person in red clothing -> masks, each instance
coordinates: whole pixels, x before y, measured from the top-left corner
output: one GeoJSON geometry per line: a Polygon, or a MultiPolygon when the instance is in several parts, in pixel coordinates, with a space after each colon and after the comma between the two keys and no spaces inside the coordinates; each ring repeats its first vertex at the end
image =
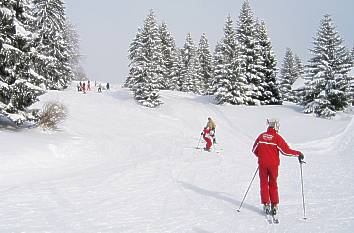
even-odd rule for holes
{"type": "Polygon", "coordinates": [[[82,90],[85,95],[86,93],[86,85],[84,81],[82,85],[82,90]]]}
{"type": "Polygon", "coordinates": [[[204,150],[209,151],[210,151],[212,145],[212,141],[213,131],[208,127],[204,127],[204,129],[202,133],[200,134],[202,135],[204,140],[206,141],[206,148],[205,146],[204,150]]]}
{"type": "Polygon", "coordinates": [[[278,170],[280,163],[279,155],[279,151],[284,155],[289,156],[293,156],[297,157],[301,163],[305,156],[299,151],[291,149],[282,137],[278,133],[280,125],[278,120],[274,119],[267,119],[267,123],[268,127],[267,131],[260,134],[256,140],[253,146],[253,152],[258,158],[259,171],[260,183],[261,201],[263,205],[264,211],[268,211],[275,215],[278,209],[279,200],[277,180],[278,176],[278,170]]]}

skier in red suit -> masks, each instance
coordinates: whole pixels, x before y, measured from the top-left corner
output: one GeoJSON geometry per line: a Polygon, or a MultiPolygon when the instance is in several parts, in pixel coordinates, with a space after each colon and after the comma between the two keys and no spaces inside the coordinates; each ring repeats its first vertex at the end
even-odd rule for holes
{"type": "Polygon", "coordinates": [[[205,146],[204,150],[209,151],[210,151],[212,144],[212,140],[213,132],[209,127],[205,127],[202,133],[201,134],[206,142],[206,148],[205,146]]]}
{"type": "Polygon", "coordinates": [[[279,128],[279,121],[275,119],[267,119],[268,128],[266,132],[261,133],[256,140],[253,146],[253,153],[258,157],[259,173],[260,181],[261,201],[263,205],[264,211],[271,211],[275,215],[278,209],[279,200],[277,180],[278,176],[278,170],[280,162],[279,155],[279,151],[284,155],[289,156],[293,156],[298,157],[299,161],[302,162],[305,156],[299,151],[291,149],[282,137],[278,134],[279,128]]]}

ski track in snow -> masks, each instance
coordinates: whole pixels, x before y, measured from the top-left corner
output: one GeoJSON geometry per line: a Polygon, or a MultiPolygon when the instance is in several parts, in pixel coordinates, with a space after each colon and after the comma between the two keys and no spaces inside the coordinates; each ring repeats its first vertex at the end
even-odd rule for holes
{"type": "MultiPolygon", "coordinates": [[[[41,106],[46,100],[59,100],[69,108],[69,117],[60,127],[60,131],[48,132],[37,129],[27,129],[20,132],[0,131],[0,136],[3,143],[0,155],[0,232],[122,232],[126,233],[149,232],[203,233],[266,232],[354,232],[354,162],[354,121],[350,115],[330,121],[315,118],[302,114],[294,105],[249,107],[241,106],[219,106],[209,103],[209,97],[201,97],[185,93],[162,91],[161,95],[165,104],[156,109],[149,109],[135,104],[128,90],[118,88],[98,94],[92,91],[85,95],[74,91],[73,87],[65,92],[51,92],[43,96],[37,106],[41,106]],[[257,166],[256,159],[251,151],[254,140],[265,128],[266,117],[278,117],[281,122],[281,134],[294,148],[304,152],[306,163],[303,167],[307,221],[302,219],[303,215],[299,164],[296,158],[281,157],[279,184],[280,201],[279,224],[268,224],[262,214],[259,198],[259,181],[257,176],[240,211],[236,212],[257,166]],[[220,153],[195,150],[200,138],[200,133],[209,115],[216,120],[217,149],[223,149],[220,153]]],[[[199,147],[203,147],[206,143],[201,139],[199,147]]]]}

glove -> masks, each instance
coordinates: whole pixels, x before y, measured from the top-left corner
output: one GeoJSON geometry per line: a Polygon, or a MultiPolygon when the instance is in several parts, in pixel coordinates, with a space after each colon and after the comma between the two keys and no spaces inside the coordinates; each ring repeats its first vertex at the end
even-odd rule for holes
{"type": "Polygon", "coordinates": [[[300,155],[298,157],[299,163],[303,163],[304,157],[304,156],[300,151],[300,155]]]}
{"type": "Polygon", "coordinates": [[[201,132],[201,135],[203,135],[203,132],[201,132]]]}

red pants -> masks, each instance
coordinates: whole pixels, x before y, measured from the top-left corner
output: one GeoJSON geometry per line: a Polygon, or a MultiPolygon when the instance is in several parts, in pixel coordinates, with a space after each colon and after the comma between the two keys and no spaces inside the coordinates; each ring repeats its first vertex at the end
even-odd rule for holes
{"type": "Polygon", "coordinates": [[[212,144],[212,142],[210,138],[204,137],[203,137],[206,142],[206,149],[210,150],[209,149],[211,148],[212,144]]]}
{"type": "Polygon", "coordinates": [[[262,204],[278,204],[279,202],[278,189],[277,183],[278,173],[278,166],[264,167],[259,166],[259,170],[260,184],[261,196],[261,200],[262,204]]]}

